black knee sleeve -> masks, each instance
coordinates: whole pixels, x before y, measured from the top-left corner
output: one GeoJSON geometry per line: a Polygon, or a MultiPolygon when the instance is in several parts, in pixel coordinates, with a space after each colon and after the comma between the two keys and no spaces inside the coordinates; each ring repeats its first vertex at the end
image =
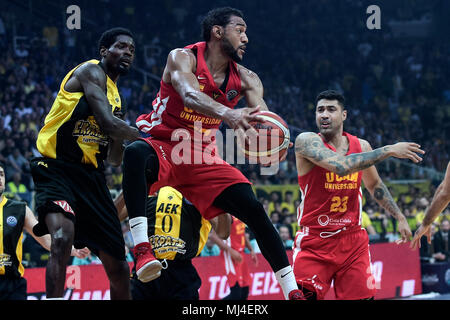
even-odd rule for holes
{"type": "Polygon", "coordinates": [[[126,147],[124,152],[123,167],[123,179],[122,183],[124,199],[128,212],[129,218],[132,218],[140,216],[145,216],[145,207],[148,191],[148,187],[156,181],[158,177],[159,167],[159,162],[158,157],[154,149],[147,143],[141,140],[137,140],[126,147]]]}

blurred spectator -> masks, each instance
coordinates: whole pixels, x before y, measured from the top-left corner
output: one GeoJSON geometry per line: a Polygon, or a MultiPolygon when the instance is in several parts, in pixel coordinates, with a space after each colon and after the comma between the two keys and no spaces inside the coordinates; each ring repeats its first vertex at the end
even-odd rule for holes
{"type": "Polygon", "coordinates": [[[274,227],[278,230],[278,229],[281,225],[282,224],[281,219],[281,214],[277,211],[273,211],[270,217],[270,219],[274,227]]]}
{"type": "Polygon", "coordinates": [[[437,225],[433,223],[431,226],[431,244],[428,243],[428,239],[426,237],[422,237],[420,240],[420,247],[419,251],[421,262],[433,263],[437,260],[436,259],[434,252],[434,238],[437,231],[437,225]]]}
{"type": "Polygon", "coordinates": [[[123,174],[122,171],[122,167],[120,166],[116,167],[114,167],[112,171],[113,171],[112,174],[113,185],[116,190],[121,190],[123,174]]]}
{"type": "Polygon", "coordinates": [[[200,255],[200,256],[204,257],[205,256],[217,256],[220,254],[220,250],[218,246],[208,237],[208,239],[200,255]]]}
{"type": "Polygon", "coordinates": [[[29,52],[26,48],[24,43],[22,41],[18,47],[17,47],[15,51],[15,55],[19,58],[24,58],[28,57],[29,53],[29,52]]]}
{"type": "Polygon", "coordinates": [[[449,252],[450,244],[449,239],[450,221],[447,220],[443,220],[440,225],[439,231],[435,233],[434,240],[434,256],[437,261],[448,261],[450,256],[450,250],[449,252]]]}
{"type": "Polygon", "coordinates": [[[26,201],[29,206],[31,202],[31,194],[28,190],[26,186],[22,183],[22,176],[20,172],[15,172],[13,176],[13,180],[11,181],[6,184],[6,191],[5,193],[9,198],[14,199],[26,201]]]}
{"type": "Polygon", "coordinates": [[[421,224],[425,216],[425,211],[428,205],[429,205],[429,201],[424,197],[420,197],[422,198],[418,199],[416,207],[417,207],[417,209],[415,213],[416,219],[416,227],[420,224],[421,224]]]}
{"type": "Polygon", "coordinates": [[[300,227],[299,227],[296,215],[294,214],[293,214],[286,216],[284,222],[286,226],[290,229],[290,234],[292,239],[294,239],[296,235],[296,234],[300,227]]]}
{"type": "Polygon", "coordinates": [[[26,158],[22,155],[19,148],[15,147],[12,154],[9,155],[7,159],[10,166],[12,166],[13,170],[13,175],[16,171],[22,174],[29,172],[29,163],[26,158]]]}
{"type": "Polygon", "coordinates": [[[289,214],[295,213],[296,209],[294,204],[293,193],[292,191],[286,191],[285,194],[284,201],[281,202],[281,207],[282,213],[284,209],[287,209],[289,214]]]}
{"type": "Polygon", "coordinates": [[[378,238],[377,232],[376,231],[372,224],[372,222],[368,214],[364,211],[362,211],[362,228],[366,229],[368,233],[370,239],[378,238]]]}
{"type": "Polygon", "coordinates": [[[280,225],[278,229],[280,237],[282,241],[285,248],[291,250],[292,250],[293,241],[290,234],[289,229],[286,225],[280,225]]]}
{"type": "Polygon", "coordinates": [[[278,211],[280,214],[281,210],[281,201],[280,192],[276,191],[272,191],[270,194],[270,199],[268,209],[269,216],[271,216],[274,211],[278,211]]]}

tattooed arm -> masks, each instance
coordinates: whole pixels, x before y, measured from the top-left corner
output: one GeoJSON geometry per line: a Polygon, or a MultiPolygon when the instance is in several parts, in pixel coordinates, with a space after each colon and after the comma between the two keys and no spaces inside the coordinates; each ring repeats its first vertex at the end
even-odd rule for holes
{"type": "MultiPolygon", "coordinates": [[[[374,165],[363,171],[362,179],[365,187],[374,198],[378,204],[382,207],[393,217],[397,220],[398,224],[397,229],[401,236],[401,240],[397,241],[397,243],[407,242],[412,236],[412,234],[408,222],[393,199],[388,189],[381,179],[374,165]]],[[[360,139],[362,149],[364,153],[368,152],[372,149],[369,143],[360,139]]]]}
{"type": "MultiPolygon", "coordinates": [[[[394,145],[389,145],[373,150],[370,147],[370,151],[343,156],[327,148],[318,134],[311,132],[306,132],[301,134],[296,138],[295,145],[295,151],[298,159],[300,157],[305,158],[315,164],[342,176],[359,171],[363,170],[372,166],[391,156],[399,158],[408,158],[417,163],[422,160],[416,153],[424,153],[417,144],[413,143],[401,142],[394,145]]],[[[363,143],[368,143],[364,140],[359,140],[363,143]]]]}

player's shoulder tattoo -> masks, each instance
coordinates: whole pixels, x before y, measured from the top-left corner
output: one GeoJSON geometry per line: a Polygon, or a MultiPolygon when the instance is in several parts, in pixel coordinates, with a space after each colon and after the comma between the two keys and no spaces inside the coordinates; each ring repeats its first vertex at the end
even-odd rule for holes
{"type": "Polygon", "coordinates": [[[325,147],[322,140],[319,135],[313,132],[303,132],[297,136],[295,143],[295,152],[300,154],[306,157],[314,159],[320,161],[325,158],[330,156],[332,151],[325,147]]]}

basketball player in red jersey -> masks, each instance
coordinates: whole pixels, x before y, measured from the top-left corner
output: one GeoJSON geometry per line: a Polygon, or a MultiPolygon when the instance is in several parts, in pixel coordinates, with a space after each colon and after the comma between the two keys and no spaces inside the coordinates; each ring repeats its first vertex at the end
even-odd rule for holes
{"type": "Polygon", "coordinates": [[[237,63],[242,60],[248,41],[246,33],[247,27],[241,11],[228,7],[211,10],[205,17],[202,24],[204,41],[171,51],[168,56],[157,97],[153,103],[153,112],[138,117],[136,124],[141,131],[150,134],[149,138],[134,142],[127,147],[124,156],[123,192],[130,219],[130,227],[135,246],[137,276],[142,282],[151,281],[161,269],[161,263],[153,257],[147,235],[147,219],[145,215],[145,204],[147,193],[153,193],[163,186],[168,185],[180,191],[201,213],[208,220],[224,212],[230,213],[246,224],[253,232],[263,255],[268,261],[274,271],[286,298],[297,300],[304,298],[298,288],[281,239],[269,219],[261,203],[256,199],[249,182],[241,172],[224,161],[214,152],[205,152],[206,146],[214,145],[215,133],[223,120],[232,130],[251,130],[250,121],[263,121],[254,113],[268,109],[263,99],[263,87],[258,75],[237,63]],[[200,134],[200,144],[191,143],[191,148],[181,155],[178,151],[179,137],[187,134],[189,139],[200,134]],[[248,107],[233,110],[241,97],[245,97],[248,107]],[[201,163],[189,161],[200,156],[201,163]],[[208,162],[202,157],[208,153],[208,162]],[[179,161],[187,157],[188,161],[179,161]],[[201,122],[201,130],[197,125],[201,122]]]}
{"type": "Polygon", "coordinates": [[[374,165],[388,157],[407,158],[416,163],[422,160],[419,155],[424,153],[418,144],[403,142],[373,150],[368,142],[343,131],[343,124],[347,116],[347,112],[344,107],[344,97],[336,91],[329,90],[319,94],[316,100],[316,123],[321,133],[306,132],[299,135],[295,142],[295,149],[299,184],[302,195],[302,202],[297,211],[297,216],[300,229],[296,235],[294,243],[293,269],[298,285],[308,299],[323,299],[333,280],[337,299],[372,299],[375,294],[375,284],[371,273],[370,264],[369,242],[367,232],[361,227],[362,193],[360,186],[361,181],[378,203],[397,220],[399,232],[401,236],[397,243],[407,242],[412,235],[406,219],[395,203],[387,188],[382,181],[374,165]]]}
{"type": "Polygon", "coordinates": [[[252,280],[247,263],[244,256],[244,251],[246,247],[249,250],[254,264],[257,266],[258,262],[257,257],[249,240],[248,235],[245,231],[246,227],[245,224],[234,217],[232,217],[232,223],[229,237],[224,241],[213,232],[210,235],[211,240],[218,245],[221,250],[220,255],[223,260],[230,290],[230,294],[223,298],[222,300],[246,300],[248,297],[250,284],[252,280]]]}

